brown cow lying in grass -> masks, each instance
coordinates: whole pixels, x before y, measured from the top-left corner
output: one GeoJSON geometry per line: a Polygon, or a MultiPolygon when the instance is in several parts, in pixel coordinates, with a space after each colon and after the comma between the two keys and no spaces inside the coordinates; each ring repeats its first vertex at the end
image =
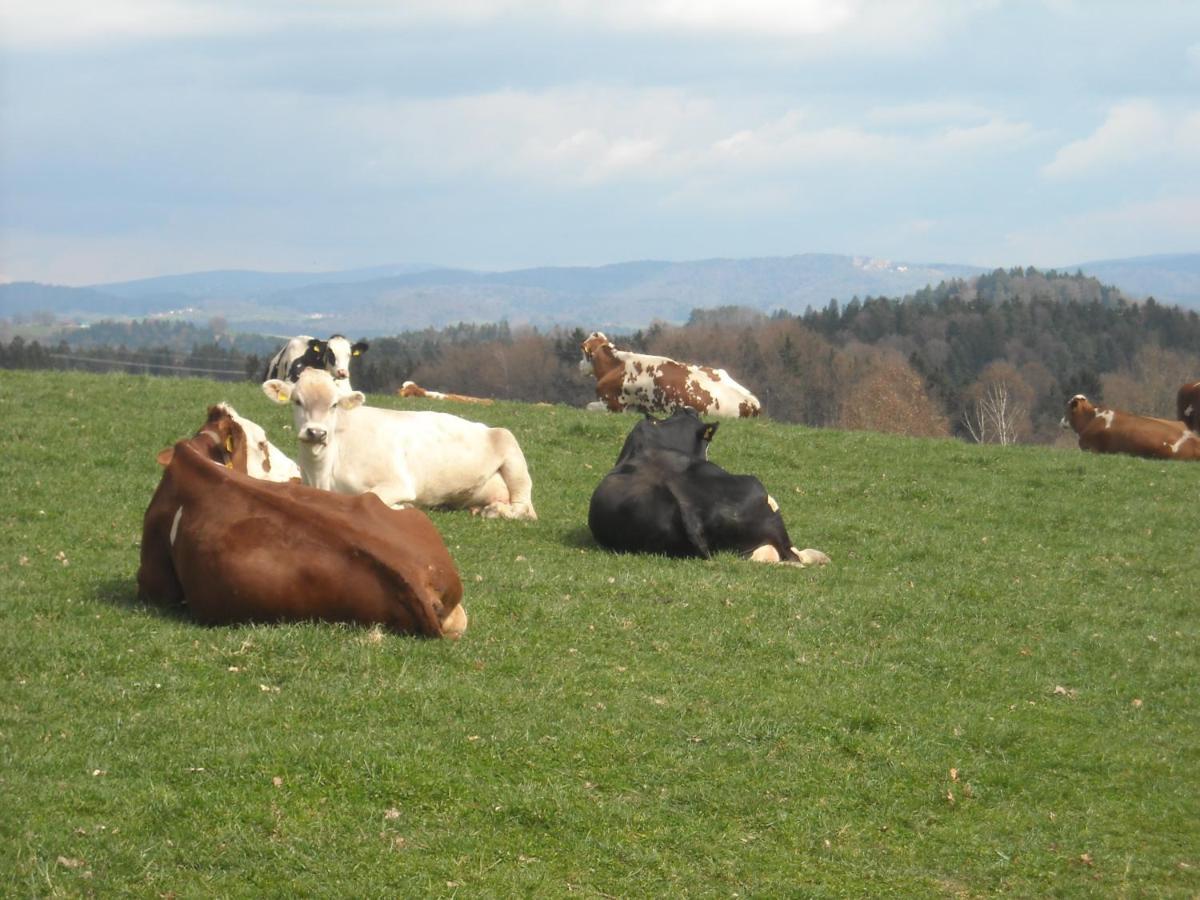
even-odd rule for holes
{"type": "Polygon", "coordinates": [[[1200,436],[1190,430],[1183,422],[1142,416],[1093,405],[1084,395],[1075,395],[1068,403],[1067,412],[1062,421],[1063,427],[1071,427],[1078,435],[1079,447],[1084,450],[1101,453],[1122,453],[1154,459],[1200,460],[1200,436]]]}
{"type": "Polygon", "coordinates": [[[446,393],[425,389],[411,381],[405,381],[401,388],[397,389],[396,394],[401,397],[413,397],[490,405],[494,401],[490,399],[452,393],[446,393]]]}
{"type": "Polygon", "coordinates": [[[458,571],[439,533],[423,511],[390,509],[375,494],[343,495],[298,484],[258,480],[234,470],[224,436],[208,424],[199,434],[162,451],[157,458],[166,467],[144,517],[137,595],[145,601],[186,605],[191,617],[203,624],[312,620],[378,624],[396,632],[459,638],[467,626],[458,571]]]}

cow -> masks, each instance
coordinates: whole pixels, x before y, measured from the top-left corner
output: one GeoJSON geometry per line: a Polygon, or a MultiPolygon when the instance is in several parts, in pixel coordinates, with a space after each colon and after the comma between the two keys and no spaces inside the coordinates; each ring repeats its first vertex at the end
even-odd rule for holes
{"type": "Polygon", "coordinates": [[[681,363],[664,357],[617,350],[602,332],[594,332],[581,343],[583,357],[579,363],[581,372],[595,376],[597,401],[588,404],[587,409],[617,412],[628,409],[649,413],[671,413],[679,409],[692,409],[701,414],[733,418],[758,416],[762,406],[753,394],[730,377],[726,370],[681,363]]]}
{"type": "Polygon", "coordinates": [[[1200,381],[1182,385],[1179,389],[1177,395],[1177,418],[1185,423],[1190,430],[1200,433],[1200,381]]]}
{"type": "Polygon", "coordinates": [[[1067,411],[1061,422],[1063,428],[1072,428],[1078,435],[1078,445],[1083,450],[1100,453],[1121,453],[1153,459],[1172,460],[1200,460],[1200,437],[1183,422],[1142,416],[1093,405],[1083,394],[1077,394],[1067,403],[1067,411]]]}
{"type": "Polygon", "coordinates": [[[219,439],[219,446],[214,447],[210,455],[215,460],[252,477],[265,480],[283,482],[302,479],[298,465],[268,440],[264,429],[256,423],[242,416],[229,404],[222,402],[208,408],[205,428],[211,430],[219,439]]]}
{"type": "Polygon", "coordinates": [[[275,378],[286,379],[295,382],[303,369],[311,367],[327,369],[345,390],[350,390],[349,369],[351,360],[362,355],[370,348],[366,341],[359,341],[353,344],[343,335],[335,334],[324,341],[305,335],[294,336],[268,362],[260,380],[264,381],[275,378]]]}
{"type": "Polygon", "coordinates": [[[299,448],[298,461],[306,484],[343,493],[374,492],[389,505],[466,508],[490,518],[537,519],[531,497],[532,483],[522,450],[511,432],[440,412],[392,410],[365,406],[362,392],[341,393],[328,372],[318,369],[305,369],[295,384],[278,379],[263,382],[263,392],[278,402],[291,402],[299,448]]]}
{"type": "Polygon", "coordinates": [[[425,389],[411,381],[405,381],[396,392],[397,396],[407,398],[411,397],[488,405],[493,403],[493,399],[475,397],[453,393],[446,393],[425,389]]]}
{"type": "Polygon", "coordinates": [[[315,620],[381,625],[396,633],[458,638],[467,627],[460,576],[440,535],[423,511],[390,509],[374,495],[343,496],[294,483],[278,483],[255,479],[223,464],[224,439],[207,426],[191,439],[183,440],[158,454],[165,471],[144,515],[137,588],[142,602],[185,606],[189,615],[202,625],[315,620]]]}
{"type": "Polygon", "coordinates": [[[685,408],[662,420],[648,415],[631,430],[611,471],[602,479],[590,499],[588,525],[597,543],[613,551],[650,553],[676,557],[710,558],[716,551],[731,551],[759,562],[782,562],[800,566],[828,564],[830,557],[816,549],[798,550],[791,542],[778,507],[757,477],[732,474],[707,459],[708,448],[719,423],[702,421],[694,411],[685,408]]]}

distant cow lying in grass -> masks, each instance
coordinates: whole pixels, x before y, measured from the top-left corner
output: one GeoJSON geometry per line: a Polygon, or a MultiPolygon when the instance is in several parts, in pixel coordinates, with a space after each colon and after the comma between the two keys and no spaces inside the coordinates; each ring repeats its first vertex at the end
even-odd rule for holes
{"type": "Polygon", "coordinates": [[[412,381],[405,381],[400,389],[396,391],[398,396],[406,398],[414,397],[448,401],[489,405],[493,403],[494,400],[453,393],[444,393],[423,388],[412,381]]]}
{"type": "Polygon", "coordinates": [[[761,410],[760,402],[752,393],[737,382],[723,369],[681,363],[669,358],[618,350],[602,332],[594,332],[582,342],[580,368],[584,374],[592,374],[596,380],[595,390],[598,400],[588,405],[589,409],[617,412],[628,409],[649,413],[671,413],[679,409],[692,409],[698,413],[733,418],[758,416],[761,410]]]}
{"type": "Polygon", "coordinates": [[[394,410],[363,406],[365,397],[360,391],[342,392],[327,371],[310,368],[303,371],[295,385],[278,379],[262,383],[266,395],[280,402],[292,402],[295,431],[300,445],[298,461],[306,484],[343,493],[374,492],[389,505],[469,508],[487,517],[537,519],[531,499],[532,483],[521,448],[511,432],[440,412],[394,410]]]}
{"type": "Polygon", "coordinates": [[[1192,431],[1200,433],[1200,382],[1186,383],[1179,388],[1177,395],[1177,418],[1184,422],[1192,431]]]}
{"type": "Polygon", "coordinates": [[[342,496],[297,484],[262,481],[240,473],[224,462],[224,437],[207,426],[193,438],[181,441],[158,455],[166,468],[144,516],[140,566],[137,574],[138,594],[143,601],[185,605],[192,618],[203,624],[312,620],[380,624],[397,633],[459,637],[467,626],[458,571],[437,530],[422,511],[390,509],[374,495],[342,496]]]}
{"type": "Polygon", "coordinates": [[[1074,430],[1078,435],[1078,444],[1081,449],[1099,453],[1123,453],[1147,458],[1169,460],[1200,460],[1200,438],[1182,422],[1142,416],[1093,405],[1085,396],[1080,394],[1071,398],[1061,424],[1074,430]]]}
{"type": "Polygon", "coordinates": [[[798,565],[825,564],[830,560],[821,550],[799,550],[793,546],[778,508],[757,477],[731,474],[707,459],[707,449],[718,424],[703,422],[692,410],[682,410],[662,421],[649,416],[636,424],[628,436],[613,469],[602,479],[591,499],[587,524],[598,543],[610,550],[708,558],[717,551],[733,551],[756,561],[793,563],[798,565]]]}

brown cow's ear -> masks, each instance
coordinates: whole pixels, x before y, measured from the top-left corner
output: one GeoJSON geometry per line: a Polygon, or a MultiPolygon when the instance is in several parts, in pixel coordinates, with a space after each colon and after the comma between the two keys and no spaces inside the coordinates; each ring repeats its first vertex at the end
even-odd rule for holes
{"type": "Polygon", "coordinates": [[[159,465],[166,467],[171,463],[174,453],[174,447],[170,446],[162,450],[157,454],[156,459],[159,465]]]}

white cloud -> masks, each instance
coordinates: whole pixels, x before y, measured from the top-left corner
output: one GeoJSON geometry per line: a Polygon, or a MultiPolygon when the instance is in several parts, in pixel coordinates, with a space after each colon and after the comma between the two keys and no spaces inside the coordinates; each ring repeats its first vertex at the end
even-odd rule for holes
{"type": "Polygon", "coordinates": [[[86,0],[4,0],[0,5],[0,43],[16,46],[48,46],[108,40],[145,40],[186,34],[203,35],[245,30],[260,18],[256,15],[236,8],[222,8],[189,0],[103,0],[97,3],[86,0]]]}
{"type": "MultiPolygon", "coordinates": [[[[736,4],[723,0],[521,0],[308,0],[258,0],[254,4],[225,0],[4,0],[0,4],[1,42],[14,45],[49,45],[120,39],[138,39],[230,33],[265,33],[285,28],[400,28],[423,24],[482,26],[514,21],[633,32],[745,35],[785,40],[837,36],[859,43],[903,47],[938,34],[980,10],[994,7],[996,0],[742,0],[736,4]]],[[[824,52],[827,47],[810,44],[810,51],[824,52]]]]}
{"type": "Polygon", "coordinates": [[[1173,111],[1159,103],[1141,99],[1122,102],[1110,108],[1104,122],[1090,135],[1061,147],[1051,162],[1042,167],[1042,175],[1054,179],[1076,178],[1159,165],[1164,161],[1184,162],[1194,167],[1200,156],[1200,110],[1173,111]]]}

